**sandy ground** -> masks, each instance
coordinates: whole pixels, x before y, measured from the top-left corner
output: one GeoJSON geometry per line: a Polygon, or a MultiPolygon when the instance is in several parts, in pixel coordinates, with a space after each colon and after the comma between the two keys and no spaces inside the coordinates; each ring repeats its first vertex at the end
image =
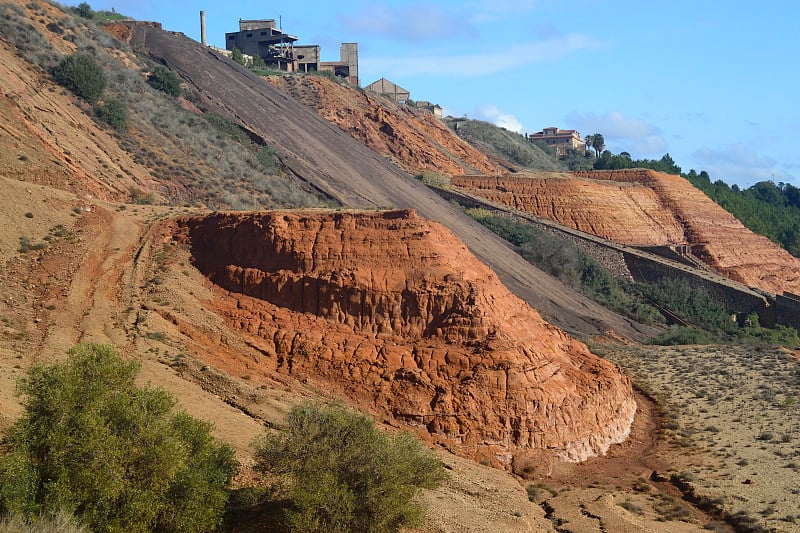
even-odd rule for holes
{"type": "MultiPolygon", "coordinates": [[[[140,380],[172,391],[185,411],[214,424],[216,435],[234,447],[244,468],[236,483],[245,486],[257,479],[250,470],[252,441],[268,426],[279,424],[289,407],[305,398],[332,399],[323,388],[264,370],[263,354],[210,311],[207,303],[220,294],[190,263],[187,248],[173,242],[160,221],[189,213],[187,209],[105,203],[3,179],[4,190],[26,199],[17,209],[0,209],[0,250],[11,250],[0,269],[0,429],[13,421],[21,411],[13,386],[31,365],[62,360],[69,345],[86,341],[114,343],[125,356],[137,359],[142,365],[140,380]],[[24,233],[47,246],[19,252],[19,238],[24,233]]],[[[732,514],[745,509],[757,522],[780,531],[793,531],[798,506],[797,437],[798,410],[792,398],[799,385],[795,354],[693,348],[676,350],[636,346],[603,345],[596,349],[624,367],[661,406],[642,398],[630,440],[609,450],[608,456],[576,465],[559,463],[529,471],[525,480],[440,451],[452,475],[442,488],[423,494],[430,508],[424,532],[519,531],[674,531],[731,530],[687,501],[670,477],[688,481],[698,493],[721,499],[720,507],[732,514]],[[658,420],[659,409],[667,415],[664,430],[658,420]]]]}
{"type": "Polygon", "coordinates": [[[611,348],[603,355],[622,366],[636,382],[658,400],[664,415],[665,438],[674,442],[675,454],[711,457],[711,462],[689,461],[678,474],[696,493],[738,518],[741,523],[763,528],[768,531],[800,531],[800,379],[800,361],[797,353],[782,349],[764,349],[723,346],[701,347],[648,347],[611,348]]]}

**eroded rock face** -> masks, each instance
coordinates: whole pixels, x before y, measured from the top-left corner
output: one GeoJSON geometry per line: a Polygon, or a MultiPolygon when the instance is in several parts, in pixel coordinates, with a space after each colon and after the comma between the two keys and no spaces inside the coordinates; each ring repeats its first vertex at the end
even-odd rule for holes
{"type": "Polygon", "coordinates": [[[765,237],[755,234],[746,228],[735,218],[682,177],[643,169],[629,169],[612,171],[574,171],[570,176],[545,174],[531,177],[452,178],[453,184],[493,201],[499,202],[620,243],[633,245],[656,246],[684,243],[691,246],[693,254],[723,275],[752,287],[779,294],[786,290],[796,294],[800,291],[800,261],[765,237]]]}
{"type": "Polygon", "coordinates": [[[651,188],[636,182],[610,184],[606,181],[599,181],[562,174],[549,174],[545,176],[523,175],[518,176],[486,177],[461,177],[450,180],[454,186],[467,189],[492,201],[504,204],[616,242],[632,245],[662,246],[684,242],[684,229],[673,213],[664,207],[660,198],[651,188]]]}
{"type": "Polygon", "coordinates": [[[313,108],[323,117],[372,150],[389,157],[405,171],[414,174],[424,171],[432,171],[450,176],[475,173],[496,174],[504,172],[513,165],[495,160],[462,140],[431,114],[394,104],[378,96],[354,90],[322,77],[272,76],[267,78],[270,83],[313,108]]]}
{"type": "Polygon", "coordinates": [[[636,409],[629,380],[615,366],[591,354],[585,346],[542,320],[538,313],[514,295],[447,230],[435,223],[418,218],[413,210],[382,212],[274,212],[251,214],[218,214],[181,221],[185,239],[189,239],[196,264],[211,280],[232,293],[216,304],[217,311],[255,341],[277,371],[320,381],[355,402],[391,418],[426,429],[436,439],[468,455],[487,448],[508,463],[517,449],[541,448],[551,450],[574,462],[605,452],[611,444],[625,440],[636,409]]]}

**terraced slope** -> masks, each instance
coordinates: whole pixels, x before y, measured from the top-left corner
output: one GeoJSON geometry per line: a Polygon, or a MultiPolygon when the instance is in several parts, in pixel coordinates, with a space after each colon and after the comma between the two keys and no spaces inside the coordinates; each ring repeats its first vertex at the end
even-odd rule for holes
{"type": "Polygon", "coordinates": [[[502,177],[471,177],[453,178],[453,184],[477,195],[619,243],[638,246],[690,245],[693,254],[722,275],[746,285],[777,294],[800,291],[800,260],[766,238],[752,233],[730,214],[681,177],[642,169],[614,171],[585,171],[570,173],[545,173],[514,175],[502,177]]]}

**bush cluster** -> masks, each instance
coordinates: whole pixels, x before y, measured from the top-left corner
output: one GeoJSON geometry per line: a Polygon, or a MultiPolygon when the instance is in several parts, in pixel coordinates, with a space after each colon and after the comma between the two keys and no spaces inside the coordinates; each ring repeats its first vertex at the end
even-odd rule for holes
{"type": "Polygon", "coordinates": [[[100,120],[108,124],[116,130],[123,131],[127,128],[128,118],[128,109],[126,104],[121,99],[110,97],[95,105],[94,109],[95,113],[100,120]]]}
{"type": "Polygon", "coordinates": [[[288,522],[294,531],[341,533],[356,531],[368,533],[391,532],[419,524],[425,514],[414,497],[419,487],[436,488],[446,477],[442,461],[407,433],[392,436],[378,430],[371,419],[339,405],[323,407],[315,403],[306,403],[291,409],[284,431],[269,433],[256,447],[256,469],[285,476],[293,509],[289,511],[288,522]]]}
{"type": "Polygon", "coordinates": [[[24,397],[24,415],[8,431],[3,441],[9,453],[0,458],[0,512],[7,515],[26,516],[52,515],[64,511],[74,514],[94,531],[206,531],[219,525],[227,495],[227,486],[236,469],[232,448],[215,441],[210,435],[210,425],[181,412],[174,413],[175,398],[161,388],[138,388],[134,382],[138,369],[138,364],[121,359],[112,347],[92,344],[74,347],[67,362],[50,366],[39,365],[32,368],[27,379],[18,385],[24,397]]]}
{"type": "Polygon", "coordinates": [[[157,66],[148,79],[148,83],[154,88],[172,96],[177,97],[181,95],[181,81],[171,70],[163,66],[157,66]]]}
{"type": "Polygon", "coordinates": [[[93,103],[97,102],[102,95],[107,83],[105,74],[100,66],[92,56],[84,53],[74,53],[63,58],[55,68],[53,74],[57,82],[88,102],[93,103]]]}

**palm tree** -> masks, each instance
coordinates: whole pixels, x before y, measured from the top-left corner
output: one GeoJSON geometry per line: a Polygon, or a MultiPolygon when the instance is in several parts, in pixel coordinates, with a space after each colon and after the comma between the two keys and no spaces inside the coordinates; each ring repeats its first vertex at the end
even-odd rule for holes
{"type": "Polygon", "coordinates": [[[605,143],[603,135],[599,133],[596,133],[591,135],[587,135],[585,138],[585,142],[586,146],[594,149],[598,158],[605,147],[605,143]]]}

